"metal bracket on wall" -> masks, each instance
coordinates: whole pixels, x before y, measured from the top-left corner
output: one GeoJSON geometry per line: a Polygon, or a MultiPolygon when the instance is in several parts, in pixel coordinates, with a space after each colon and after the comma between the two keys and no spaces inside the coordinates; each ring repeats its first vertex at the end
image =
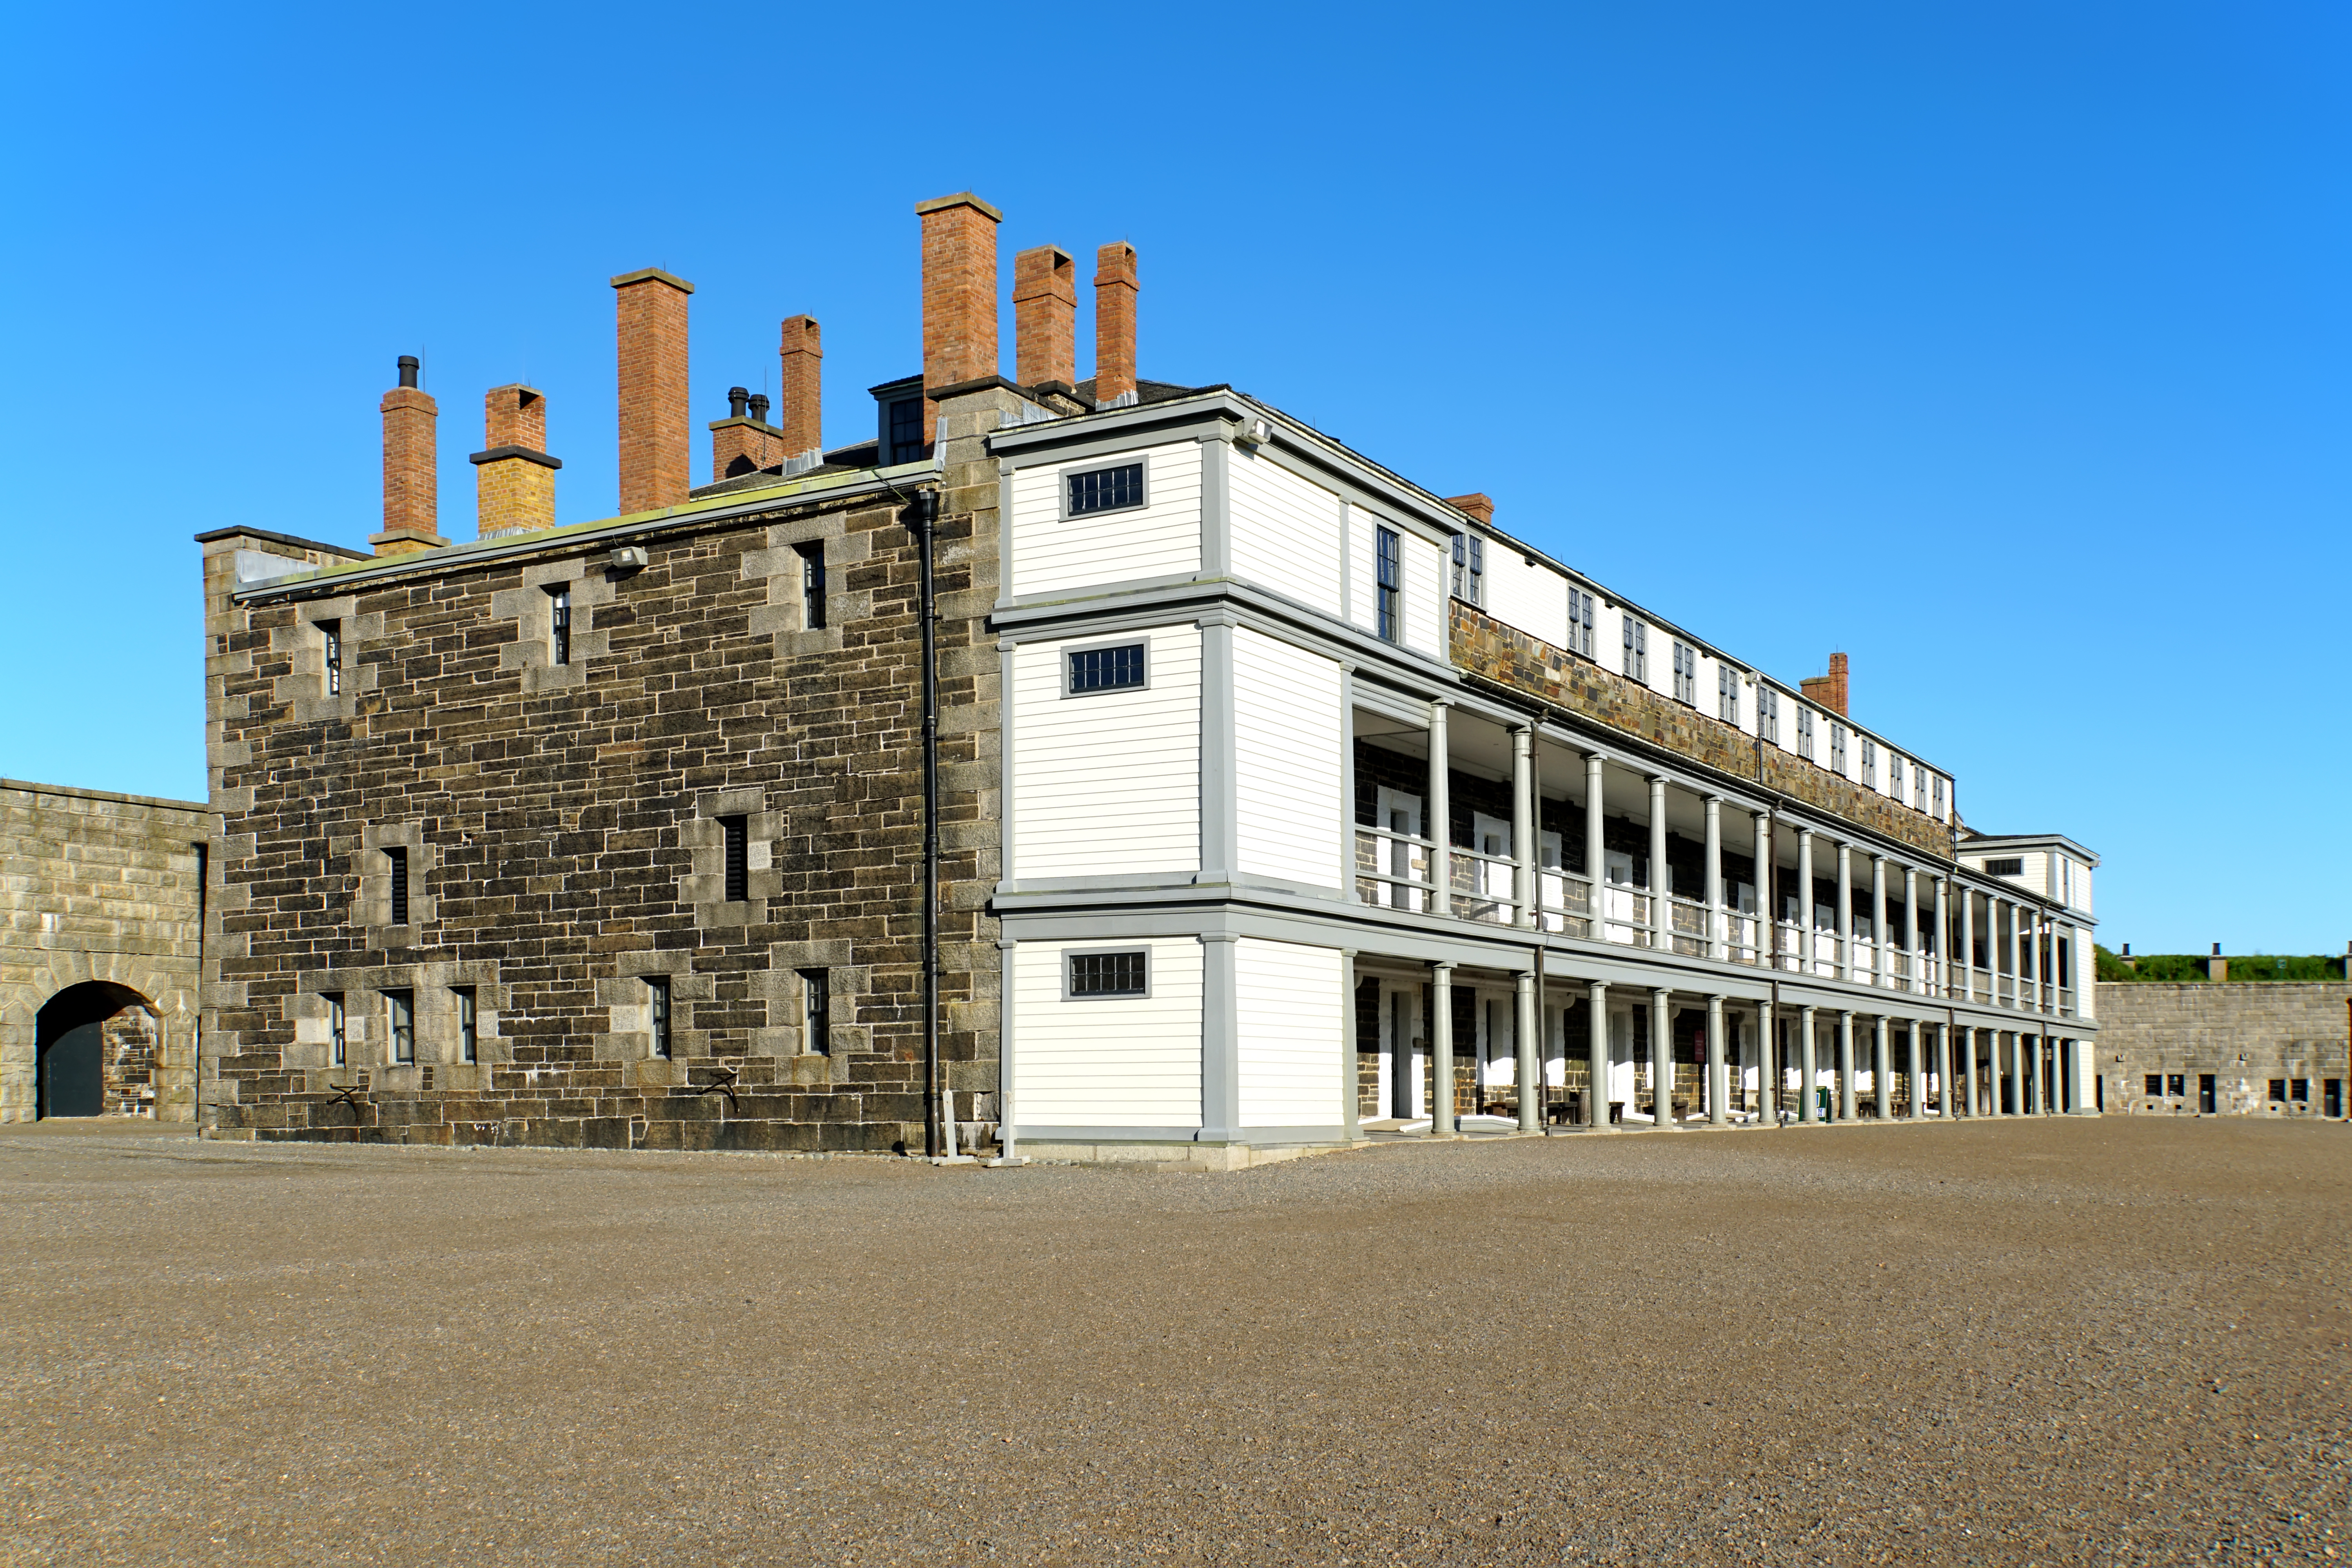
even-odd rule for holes
{"type": "Polygon", "coordinates": [[[692,1092],[698,1096],[717,1093],[725,1097],[730,1112],[738,1111],[738,1104],[733,1087],[740,1076],[737,1069],[720,1068],[713,1070],[713,1077],[710,1082],[696,1087],[692,1092]]]}

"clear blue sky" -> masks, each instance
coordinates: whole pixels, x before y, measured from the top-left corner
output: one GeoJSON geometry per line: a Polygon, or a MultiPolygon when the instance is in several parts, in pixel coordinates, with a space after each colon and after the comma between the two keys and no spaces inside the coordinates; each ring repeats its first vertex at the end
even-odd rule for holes
{"type": "Polygon", "coordinates": [[[141,793],[203,795],[196,531],[238,522],[361,546],[379,513],[378,399],[401,353],[423,352],[440,407],[444,521],[469,531],[481,392],[519,377],[548,392],[562,521],[614,509],[611,274],[653,263],[692,279],[696,418],[723,416],[725,387],[772,374],[778,319],[805,310],[824,322],[829,440],[871,427],[866,386],[919,368],[914,201],[970,187],[1003,208],[1003,258],[1034,243],[1139,246],[1142,373],[1179,382],[1232,381],[1442,492],[1488,491],[1504,525],[1785,679],[1851,652],[1856,716],[1955,773],[1972,826],[2070,834],[2101,853],[2102,940],[2146,951],[2338,951],[2351,933],[2344,660],[2352,255],[2345,183],[2352,11],[2327,4],[1727,4],[1423,8],[902,7],[30,7],[16,15],[0,82],[6,317],[0,364],[0,513],[13,591],[0,624],[0,774],[141,793]]]}

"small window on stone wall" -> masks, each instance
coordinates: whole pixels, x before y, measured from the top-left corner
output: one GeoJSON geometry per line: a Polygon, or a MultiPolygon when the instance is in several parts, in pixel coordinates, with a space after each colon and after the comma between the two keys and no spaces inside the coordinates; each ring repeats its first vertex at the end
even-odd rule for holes
{"type": "Polygon", "coordinates": [[[340,619],[326,619],[317,623],[322,637],[322,652],[326,690],[329,696],[340,695],[341,689],[343,656],[340,619]]]}
{"type": "Polygon", "coordinates": [[[653,1057],[667,1058],[672,1055],[671,1009],[670,979],[667,976],[646,976],[644,981],[647,991],[648,1028],[653,1057]]]}
{"type": "Polygon", "coordinates": [[[2158,1074],[2147,1074],[2145,1079],[2145,1093],[2151,1097],[2161,1097],[2163,1090],[2162,1077],[2158,1074]]]}
{"type": "Polygon", "coordinates": [[[548,587],[551,602],[551,662],[556,666],[568,666],[571,661],[572,637],[572,613],[571,592],[568,584],[548,587]]]}
{"type": "Polygon", "coordinates": [[[798,972],[803,982],[803,1048],[808,1052],[829,1055],[831,1044],[830,1026],[830,973],[825,969],[805,969],[798,972]]]}
{"type": "Polygon", "coordinates": [[[2284,1079],[2270,1079],[2268,1083],[2268,1100],[2275,1103],[2284,1103],[2287,1097],[2287,1082],[2284,1079]]]}
{"type": "Polygon", "coordinates": [[[476,988],[469,986],[453,988],[458,1028],[459,1062],[470,1064],[478,1061],[478,1033],[476,988]]]}
{"type": "Polygon", "coordinates": [[[2168,1077],[2168,1095],[2178,1098],[2185,1096],[2186,1074],[2172,1074],[2168,1077]]]}
{"type": "Polygon", "coordinates": [[[405,847],[385,847],[383,852],[386,858],[389,894],[389,923],[397,926],[408,925],[410,910],[407,851],[405,847]]]}
{"type": "Polygon", "coordinates": [[[748,900],[748,817],[738,815],[719,817],[724,836],[724,898],[727,902],[740,902],[748,900]]]}
{"type": "Polygon", "coordinates": [[[826,572],[823,542],[819,541],[794,546],[802,563],[803,586],[803,630],[821,630],[825,628],[826,572]]]}
{"type": "Polygon", "coordinates": [[[390,1060],[393,1064],[408,1064],[415,1061],[414,991],[407,989],[393,989],[383,993],[386,1003],[390,1060]]]}
{"type": "Polygon", "coordinates": [[[328,1009],[330,1041],[330,1066],[338,1067],[346,1066],[348,1033],[344,994],[341,993],[329,993],[322,995],[328,1009]]]}

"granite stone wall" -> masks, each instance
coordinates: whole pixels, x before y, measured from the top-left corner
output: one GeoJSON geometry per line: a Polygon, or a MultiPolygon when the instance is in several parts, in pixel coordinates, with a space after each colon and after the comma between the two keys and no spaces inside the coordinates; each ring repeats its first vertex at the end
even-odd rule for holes
{"type": "Polygon", "coordinates": [[[2341,982],[2216,984],[2103,983],[2096,987],[2098,1068],[2107,1111],[2194,1115],[2200,1109],[2200,1077],[2214,1077],[2216,1114],[2303,1116],[2326,1114],[2328,1079],[2352,1089],[2352,985],[2341,982]],[[2284,1098],[2272,1098],[2273,1080],[2285,1086],[2284,1098]],[[2147,1093],[2147,1079],[2158,1078],[2158,1093],[2147,1093]]]}
{"type": "Polygon", "coordinates": [[[74,986],[105,987],[78,994],[103,999],[93,1019],[144,1004],[152,1021],[109,1027],[107,1110],[186,1121],[195,1114],[202,852],[213,831],[210,813],[200,804],[0,780],[0,1121],[31,1121],[37,1114],[40,1010],[74,986]]]}
{"type": "MultiPolygon", "coordinates": [[[[241,1138],[843,1151],[922,1148],[921,916],[922,775],[916,547],[887,493],[847,502],[790,499],[726,521],[647,521],[643,570],[608,571],[610,543],[547,545],[486,562],[405,556],[401,578],[349,591],[301,587],[235,605],[224,573],[209,571],[215,797],[225,814],[209,973],[205,1121],[213,1136],[241,1138]],[[804,625],[799,547],[821,542],[829,570],[826,626],[804,625]],[[343,624],[347,663],[339,695],[327,691],[315,621],[329,615],[343,624]],[[572,662],[551,661],[546,590],[571,586],[572,662]],[[725,818],[745,819],[747,899],[728,900],[725,818]],[[830,1039],[804,1026],[815,973],[830,989],[830,1039]],[[408,865],[408,920],[393,923],[389,850],[408,865]],[[395,996],[413,1018],[413,1061],[397,1061],[395,996]],[[670,1054],[656,1052],[656,987],[667,991],[670,1054]]],[[[996,591],[996,472],[977,435],[996,414],[950,406],[937,574],[942,735],[942,1057],[966,1120],[993,1116],[998,952],[985,895],[998,877],[998,658],[982,628],[996,591]]]]}

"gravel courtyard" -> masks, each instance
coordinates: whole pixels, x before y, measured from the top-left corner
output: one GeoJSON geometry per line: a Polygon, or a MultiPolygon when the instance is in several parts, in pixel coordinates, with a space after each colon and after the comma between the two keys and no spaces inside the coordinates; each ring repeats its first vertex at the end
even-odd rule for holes
{"type": "Polygon", "coordinates": [[[1576,1137],[1381,1148],[1225,1175],[562,1152],[262,1148],[57,1124],[0,1130],[6,1305],[0,1391],[5,1563],[2175,1563],[2352,1559],[2347,1283],[2352,1272],[2352,1131],[2337,1125],[2114,1120],[1576,1137]]]}

